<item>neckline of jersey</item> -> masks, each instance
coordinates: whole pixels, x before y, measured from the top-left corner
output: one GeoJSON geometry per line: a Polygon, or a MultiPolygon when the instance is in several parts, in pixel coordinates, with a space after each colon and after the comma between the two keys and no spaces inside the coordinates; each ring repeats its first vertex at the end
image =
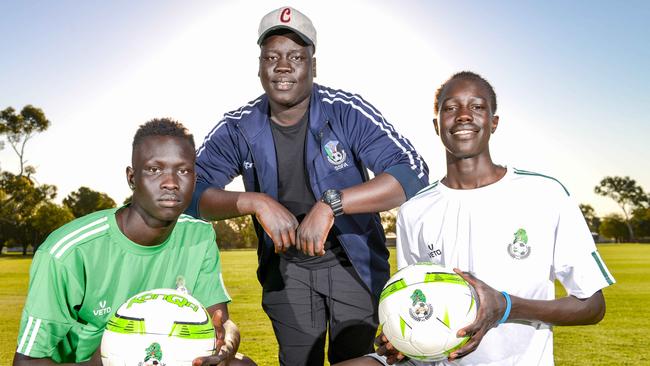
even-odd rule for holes
{"type": "Polygon", "coordinates": [[[439,182],[438,186],[441,191],[447,194],[454,195],[476,195],[481,194],[495,190],[500,189],[511,177],[513,173],[513,169],[509,168],[508,166],[504,166],[506,173],[497,181],[488,185],[476,188],[470,189],[457,189],[451,188],[442,183],[442,178],[439,182]]]}
{"type": "Polygon", "coordinates": [[[119,228],[116,218],[116,213],[125,206],[116,208],[112,213],[108,215],[109,231],[114,240],[120,245],[120,247],[127,251],[142,255],[152,255],[158,253],[166,247],[174,235],[175,229],[163,243],[153,246],[144,246],[130,240],[119,228]]]}

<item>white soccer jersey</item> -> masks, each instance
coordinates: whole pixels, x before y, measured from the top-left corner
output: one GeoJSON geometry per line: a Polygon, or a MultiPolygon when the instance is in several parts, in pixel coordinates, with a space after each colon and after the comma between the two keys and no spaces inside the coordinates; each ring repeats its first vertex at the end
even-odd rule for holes
{"type": "MultiPolygon", "coordinates": [[[[467,190],[455,190],[437,182],[424,189],[401,207],[397,221],[397,261],[399,269],[411,263],[427,261],[471,272],[493,288],[527,299],[550,300],[555,298],[554,280],[558,279],[570,294],[580,298],[587,298],[599,290],[614,283],[614,279],[600,257],[588,228],[578,207],[569,196],[568,191],[554,178],[522,170],[509,169],[501,180],[485,187],[467,190]]],[[[551,327],[544,322],[505,322],[488,332],[475,352],[453,363],[459,365],[553,365],[553,343],[551,327]]]]}

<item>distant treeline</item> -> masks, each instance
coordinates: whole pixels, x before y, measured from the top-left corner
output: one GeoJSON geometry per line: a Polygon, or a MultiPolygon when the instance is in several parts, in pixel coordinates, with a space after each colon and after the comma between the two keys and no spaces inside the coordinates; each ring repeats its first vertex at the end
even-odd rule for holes
{"type": "MultiPolygon", "coordinates": [[[[0,252],[5,248],[18,248],[25,255],[29,249],[35,250],[53,230],[74,219],[98,210],[115,207],[117,203],[106,194],[82,186],[64,198],[61,205],[53,202],[57,194],[57,186],[39,183],[33,178],[37,170],[26,163],[25,155],[27,142],[36,134],[45,131],[51,124],[41,109],[28,104],[19,112],[10,106],[0,112],[0,150],[8,144],[16,154],[19,162],[19,171],[14,173],[0,169],[0,252]]],[[[613,214],[602,217],[597,216],[592,206],[581,203],[580,208],[592,233],[597,240],[621,242],[650,241],[650,196],[630,177],[607,176],[593,189],[596,193],[613,199],[621,209],[621,214],[613,214]]],[[[256,235],[250,216],[213,222],[219,246],[224,249],[235,248],[251,248],[257,245],[256,235]]],[[[396,210],[381,213],[381,221],[387,233],[395,233],[396,210]]],[[[130,202],[130,197],[123,202],[130,202]]]]}

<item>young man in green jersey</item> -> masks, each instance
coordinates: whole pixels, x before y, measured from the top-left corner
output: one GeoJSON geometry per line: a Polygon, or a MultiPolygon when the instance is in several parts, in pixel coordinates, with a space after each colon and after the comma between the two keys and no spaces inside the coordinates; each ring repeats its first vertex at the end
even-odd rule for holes
{"type": "Polygon", "coordinates": [[[222,280],[219,252],[215,242],[215,234],[210,223],[182,214],[191,201],[195,183],[195,147],[193,137],[180,123],[167,119],[155,119],[141,126],[133,139],[132,166],[126,169],[127,181],[133,192],[132,202],[126,206],[96,212],[72,221],[53,232],[41,246],[35,255],[30,271],[29,289],[22,316],[14,365],[47,365],[63,363],[82,365],[101,365],[99,346],[105,325],[114,311],[132,295],[148,289],[183,287],[208,308],[217,332],[216,355],[194,359],[194,365],[251,365],[252,361],[236,353],[239,343],[239,331],[228,315],[227,303],[230,299],[222,280]]]}

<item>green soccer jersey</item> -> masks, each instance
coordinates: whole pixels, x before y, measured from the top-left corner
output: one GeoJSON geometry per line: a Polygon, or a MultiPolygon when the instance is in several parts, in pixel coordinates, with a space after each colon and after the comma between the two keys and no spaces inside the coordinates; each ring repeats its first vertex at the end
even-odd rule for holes
{"type": "Polygon", "coordinates": [[[94,213],[75,220],[63,226],[51,234],[35,254],[31,267],[29,289],[21,320],[17,352],[35,358],[50,358],[57,362],[78,362],[88,360],[100,344],[103,331],[111,315],[130,297],[142,291],[158,288],[177,288],[178,279],[187,290],[206,307],[231,301],[222,280],[219,252],[215,242],[215,233],[210,223],[182,214],[170,236],[164,243],[151,247],[141,246],[129,240],[118,228],[115,216],[116,208],[94,213]]]}

